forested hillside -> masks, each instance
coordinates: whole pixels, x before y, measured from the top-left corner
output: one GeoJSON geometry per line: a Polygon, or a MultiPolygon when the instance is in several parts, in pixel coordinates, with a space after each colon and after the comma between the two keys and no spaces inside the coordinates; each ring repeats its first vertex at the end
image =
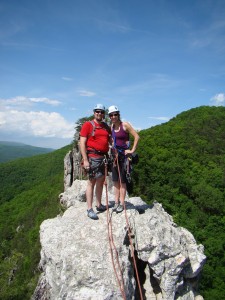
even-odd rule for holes
{"type": "Polygon", "coordinates": [[[0,141],[0,163],[10,161],[15,159],[24,157],[28,157],[40,154],[48,153],[52,151],[53,151],[53,149],[47,148],[36,147],[28,145],[22,143],[10,142],[0,141]]]}
{"type": "Polygon", "coordinates": [[[205,246],[205,253],[208,257],[200,283],[201,292],[206,300],[224,300],[225,289],[225,200],[225,107],[199,107],[182,113],[164,124],[140,132],[141,139],[138,148],[140,160],[133,173],[133,194],[138,195],[150,202],[154,200],[162,203],[167,212],[171,214],[176,222],[190,230],[198,241],[205,246]]]}
{"type": "Polygon", "coordinates": [[[24,300],[30,298],[36,286],[39,274],[38,265],[40,258],[39,228],[41,223],[46,219],[54,217],[59,214],[61,209],[59,205],[58,196],[63,190],[63,181],[64,167],[63,162],[65,155],[72,146],[68,146],[50,153],[22,159],[0,164],[0,180],[1,184],[0,195],[0,244],[0,299],[4,300],[9,299],[24,300]]]}
{"type": "MultiPolygon", "coordinates": [[[[205,253],[208,257],[200,283],[201,292],[205,300],[220,300],[224,298],[225,290],[225,250],[225,219],[224,215],[225,177],[225,107],[200,107],[182,113],[164,124],[140,132],[141,139],[138,148],[140,159],[133,172],[133,195],[139,195],[149,203],[155,200],[162,203],[167,212],[173,216],[175,222],[191,231],[197,240],[205,246],[205,253]]],[[[37,268],[40,257],[39,228],[43,220],[54,217],[60,212],[58,196],[63,190],[63,158],[72,146],[68,146],[50,153],[0,164],[0,180],[1,184],[0,195],[0,235],[1,239],[0,254],[0,299],[29,299],[36,286],[39,273],[37,268]]]]}

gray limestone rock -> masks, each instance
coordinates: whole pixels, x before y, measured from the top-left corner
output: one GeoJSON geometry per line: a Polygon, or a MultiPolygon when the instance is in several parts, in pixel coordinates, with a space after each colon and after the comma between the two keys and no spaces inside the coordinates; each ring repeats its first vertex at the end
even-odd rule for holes
{"type": "Polygon", "coordinates": [[[72,169],[72,160],[73,158],[72,151],[69,151],[66,155],[64,159],[64,190],[68,189],[67,188],[71,186],[73,180],[72,173],[73,172],[72,169]]]}
{"type": "Polygon", "coordinates": [[[65,191],[73,184],[74,180],[79,179],[81,179],[82,175],[81,160],[81,154],[78,148],[74,147],[72,151],[69,151],[66,155],[64,159],[64,191],[65,191]]]}
{"type": "Polygon", "coordinates": [[[99,220],[95,221],[87,217],[85,198],[86,180],[75,180],[71,187],[67,187],[66,191],[60,195],[60,201],[67,209],[63,215],[43,222],[40,229],[41,253],[40,269],[43,271],[32,299],[54,299],[77,300],[139,299],[139,291],[135,273],[134,260],[132,256],[134,249],[134,255],[139,275],[139,280],[142,291],[143,299],[190,300],[201,299],[196,290],[198,276],[202,269],[206,259],[202,245],[197,245],[193,235],[185,229],[176,225],[171,216],[164,211],[161,204],[155,202],[150,207],[138,197],[126,198],[126,210],[119,214],[113,213],[111,207],[114,201],[111,181],[109,177],[103,192],[103,203],[109,203],[109,212],[98,213],[99,220]],[[121,295],[124,286],[125,298],[121,295]],[[116,258],[118,254],[118,262],[116,258]]]}

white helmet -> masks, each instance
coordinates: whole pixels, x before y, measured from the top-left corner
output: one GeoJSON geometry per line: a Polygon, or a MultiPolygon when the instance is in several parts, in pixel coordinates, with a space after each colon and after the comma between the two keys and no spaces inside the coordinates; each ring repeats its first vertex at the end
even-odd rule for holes
{"type": "Polygon", "coordinates": [[[94,108],[94,110],[99,110],[97,109],[105,111],[105,106],[101,104],[96,104],[94,108]]]}
{"type": "Polygon", "coordinates": [[[119,114],[119,110],[117,106],[113,105],[108,108],[108,112],[109,114],[114,112],[118,112],[119,114]]]}

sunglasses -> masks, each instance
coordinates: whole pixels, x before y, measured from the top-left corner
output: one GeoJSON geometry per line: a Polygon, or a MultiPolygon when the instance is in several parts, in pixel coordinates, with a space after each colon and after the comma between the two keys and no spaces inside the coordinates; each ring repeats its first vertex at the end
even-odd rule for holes
{"type": "Polygon", "coordinates": [[[114,116],[118,116],[118,113],[111,113],[113,114],[109,114],[109,116],[110,118],[114,116]]]}
{"type": "Polygon", "coordinates": [[[95,113],[102,114],[106,113],[105,112],[101,110],[95,110],[95,113]]]}

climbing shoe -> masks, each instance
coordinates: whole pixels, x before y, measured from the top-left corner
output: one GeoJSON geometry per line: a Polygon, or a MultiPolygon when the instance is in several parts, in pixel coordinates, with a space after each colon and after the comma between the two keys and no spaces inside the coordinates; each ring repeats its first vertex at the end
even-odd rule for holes
{"type": "Polygon", "coordinates": [[[92,208],[88,210],[87,211],[87,216],[92,219],[94,220],[98,220],[99,219],[97,215],[92,208]]]}
{"type": "Polygon", "coordinates": [[[123,205],[121,204],[120,203],[116,209],[116,213],[121,213],[124,209],[123,205]]]}
{"type": "Polygon", "coordinates": [[[101,204],[98,208],[96,205],[96,210],[99,212],[103,212],[107,210],[105,209],[107,209],[105,205],[101,204]]]}
{"type": "Polygon", "coordinates": [[[112,211],[115,212],[120,204],[121,203],[117,202],[119,203],[115,202],[114,207],[113,205],[112,211]]]}

